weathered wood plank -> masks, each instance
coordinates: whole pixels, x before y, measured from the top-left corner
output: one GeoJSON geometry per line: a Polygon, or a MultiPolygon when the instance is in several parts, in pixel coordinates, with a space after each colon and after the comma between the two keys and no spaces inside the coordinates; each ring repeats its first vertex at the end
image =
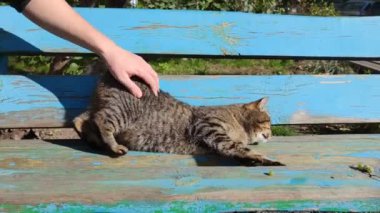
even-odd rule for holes
{"type": "MultiPolygon", "coordinates": [[[[245,103],[266,96],[270,98],[269,109],[274,124],[336,123],[376,122],[380,122],[380,109],[378,105],[380,101],[380,76],[373,75],[369,76],[361,75],[335,76],[299,76],[161,76],[161,88],[181,100],[193,105],[222,105],[236,103],[245,103]]],[[[97,78],[93,76],[20,76],[6,75],[0,77],[0,128],[21,127],[55,127],[68,126],[71,122],[72,118],[84,110],[87,106],[97,78]]]]}
{"type": "Polygon", "coordinates": [[[122,211],[126,209],[135,212],[152,212],[160,209],[165,212],[185,210],[193,212],[245,210],[251,209],[304,210],[367,211],[380,211],[380,183],[378,177],[370,177],[348,167],[362,162],[375,168],[375,175],[380,175],[380,135],[345,135],[343,136],[315,136],[279,137],[267,144],[256,146],[255,149],[287,164],[287,167],[239,167],[232,161],[214,156],[200,156],[174,155],[155,153],[132,152],[125,156],[115,159],[93,151],[79,141],[0,141],[0,211],[31,211],[58,210],[63,212],[82,211],[122,211]],[[267,176],[263,173],[271,171],[275,172],[273,176],[267,176]]]}
{"type": "MultiPolygon", "coordinates": [[[[254,14],[237,12],[228,12],[161,10],[80,8],[76,10],[87,20],[123,47],[136,53],[143,54],[210,56],[269,57],[300,57],[323,58],[357,58],[380,59],[380,49],[375,44],[380,43],[380,17],[316,17],[254,14]]],[[[88,53],[88,51],[52,35],[42,30],[9,7],[0,7],[0,53],[10,54],[61,53],[88,53]]]]}
{"type": "Polygon", "coordinates": [[[377,61],[350,61],[353,63],[360,66],[365,67],[365,68],[370,69],[374,71],[380,72],[380,63],[377,61]]]}

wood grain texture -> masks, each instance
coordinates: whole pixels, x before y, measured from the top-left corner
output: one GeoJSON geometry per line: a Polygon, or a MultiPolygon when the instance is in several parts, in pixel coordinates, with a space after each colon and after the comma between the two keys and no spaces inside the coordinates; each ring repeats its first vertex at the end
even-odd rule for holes
{"type": "MultiPolygon", "coordinates": [[[[380,43],[380,17],[314,17],[283,15],[270,15],[234,12],[221,12],[182,10],[105,9],[93,8],[78,8],[77,11],[87,20],[121,46],[133,52],[142,54],[209,56],[268,57],[276,57],[337,58],[352,59],[357,58],[380,59],[380,50],[375,44],[380,43]]],[[[33,24],[10,7],[0,7],[0,53],[10,54],[63,53],[89,53],[88,51],[50,34],[33,24]]]]}
{"type": "Polygon", "coordinates": [[[112,158],[93,151],[79,141],[0,141],[0,212],[23,211],[44,211],[79,212],[83,211],[98,212],[110,211],[151,212],[158,210],[165,212],[189,211],[194,212],[214,212],[255,209],[298,210],[371,211],[380,211],[380,184],[378,176],[372,178],[348,167],[360,163],[374,167],[376,175],[380,175],[380,135],[346,135],[342,136],[315,136],[277,137],[267,144],[255,146],[256,150],[282,162],[287,163],[287,167],[240,167],[233,161],[214,156],[195,156],[137,152],[131,152],[120,158],[112,158]],[[273,177],[263,174],[273,170],[273,177]]]}
{"type": "MultiPolygon", "coordinates": [[[[268,109],[272,117],[272,124],[298,124],[376,122],[380,122],[380,109],[378,105],[380,101],[380,76],[373,75],[323,76],[295,76],[161,76],[161,88],[180,100],[193,105],[223,105],[237,103],[247,103],[266,96],[270,99],[268,109]]],[[[5,75],[0,77],[0,128],[21,127],[53,127],[70,126],[72,118],[85,110],[89,103],[90,98],[97,80],[95,76],[23,76],[5,75]]]]}
{"type": "Polygon", "coordinates": [[[380,61],[351,61],[352,63],[360,66],[364,68],[370,69],[371,70],[376,72],[373,74],[380,74],[380,61]]]}

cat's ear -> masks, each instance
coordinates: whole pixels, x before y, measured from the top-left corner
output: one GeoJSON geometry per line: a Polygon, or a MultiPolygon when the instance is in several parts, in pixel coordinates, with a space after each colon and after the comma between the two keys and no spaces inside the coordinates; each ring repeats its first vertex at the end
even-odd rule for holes
{"type": "Polygon", "coordinates": [[[268,101],[268,97],[263,97],[265,98],[262,98],[256,101],[243,105],[243,107],[249,110],[257,110],[262,112],[266,111],[265,108],[266,104],[267,106],[268,101]]]}
{"type": "Polygon", "coordinates": [[[266,111],[266,106],[269,100],[268,97],[264,97],[264,98],[258,100],[257,103],[257,108],[261,111],[266,111]]]}

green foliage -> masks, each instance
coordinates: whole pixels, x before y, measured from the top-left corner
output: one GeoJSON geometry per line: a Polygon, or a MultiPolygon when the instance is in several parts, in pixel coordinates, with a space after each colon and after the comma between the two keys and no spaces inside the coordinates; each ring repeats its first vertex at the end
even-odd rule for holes
{"type": "Polygon", "coordinates": [[[80,75],[84,73],[85,73],[86,67],[91,64],[95,62],[98,58],[97,57],[89,56],[76,56],[71,58],[69,64],[66,66],[65,67],[63,71],[63,74],[72,75],[80,75]]]}
{"type": "Polygon", "coordinates": [[[295,9],[297,13],[320,16],[335,16],[336,12],[331,0],[300,0],[296,1],[284,0],[241,0],[237,1],[225,0],[140,0],[138,7],[143,8],[175,9],[183,9],[206,10],[238,11],[260,13],[287,13],[291,12],[295,9]]]}
{"type": "Polygon", "coordinates": [[[308,14],[315,16],[335,16],[337,15],[337,11],[336,11],[334,6],[331,2],[323,1],[319,3],[317,3],[317,0],[313,0],[309,5],[309,12],[308,14]]]}
{"type": "Polygon", "coordinates": [[[9,57],[9,70],[16,73],[31,73],[42,74],[46,74],[48,73],[50,69],[50,65],[53,57],[41,56],[11,56],[13,57],[9,57]]]}
{"type": "Polygon", "coordinates": [[[293,74],[295,63],[293,60],[263,60],[241,59],[204,59],[185,58],[181,59],[157,59],[149,62],[157,72],[161,74],[173,75],[174,74],[184,74],[207,75],[215,75],[219,74],[224,75],[238,74],[242,75],[247,74],[293,74]]]}
{"type": "Polygon", "coordinates": [[[138,6],[142,8],[148,8],[171,9],[188,9],[199,10],[238,11],[249,12],[266,13],[285,12],[282,8],[278,7],[277,0],[242,0],[238,1],[224,0],[140,0],[138,6]]]}
{"type": "Polygon", "coordinates": [[[332,1],[324,0],[303,0],[301,1],[299,0],[298,6],[299,10],[300,13],[309,15],[318,16],[335,16],[338,14],[337,13],[333,4],[332,1]]]}
{"type": "Polygon", "coordinates": [[[298,68],[303,70],[311,74],[353,74],[354,72],[353,70],[348,63],[349,62],[344,62],[328,60],[317,60],[315,61],[306,61],[301,64],[298,68]]]}
{"type": "MultiPolygon", "coordinates": [[[[165,9],[181,9],[204,10],[231,11],[236,11],[260,13],[288,13],[295,9],[297,10],[297,13],[304,14],[322,16],[333,16],[337,14],[331,0],[289,0],[241,0],[237,1],[225,0],[138,0],[138,8],[165,9]]],[[[129,5],[129,0],[67,0],[68,3],[73,6],[88,6],[109,7],[107,6],[116,7],[123,7],[129,5]]],[[[8,4],[6,3],[0,3],[0,6],[8,4]]]]}
{"type": "Polygon", "coordinates": [[[79,75],[83,73],[88,65],[94,62],[98,57],[80,56],[71,57],[67,64],[58,72],[51,73],[51,68],[54,57],[52,56],[43,56],[13,56],[9,57],[9,70],[14,73],[27,74],[27,73],[40,74],[50,74],[79,75]]]}
{"type": "Polygon", "coordinates": [[[275,136],[294,136],[299,135],[296,130],[288,126],[272,126],[272,135],[275,136]]]}

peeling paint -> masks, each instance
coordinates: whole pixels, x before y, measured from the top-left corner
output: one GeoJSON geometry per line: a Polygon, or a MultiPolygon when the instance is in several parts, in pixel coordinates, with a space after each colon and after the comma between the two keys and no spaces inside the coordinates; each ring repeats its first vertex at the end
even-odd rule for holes
{"type": "Polygon", "coordinates": [[[355,157],[360,158],[372,158],[379,159],[380,161],[380,150],[369,150],[371,151],[358,152],[347,154],[347,156],[355,157]]]}
{"type": "MultiPolygon", "coordinates": [[[[0,174],[0,210],[5,206],[29,206],[40,210],[44,207],[55,210],[53,203],[60,207],[74,203],[80,207],[91,205],[99,205],[105,207],[118,206],[127,201],[131,205],[129,209],[135,209],[140,202],[146,207],[158,202],[166,203],[179,202],[193,203],[194,208],[203,206],[203,202],[235,203],[242,202],[247,204],[270,203],[279,205],[283,202],[295,201],[301,199],[308,200],[312,206],[320,208],[324,200],[335,203],[346,201],[345,206],[339,205],[350,210],[355,202],[361,200],[363,205],[358,206],[357,210],[375,209],[370,199],[379,200],[380,183],[361,174],[354,172],[347,166],[361,161],[364,155],[366,164],[374,166],[375,170],[379,172],[377,152],[370,152],[379,148],[379,135],[331,135],[321,136],[274,137],[271,143],[254,147],[257,151],[270,157],[275,156],[279,161],[287,162],[289,166],[272,168],[276,175],[267,178],[263,173],[269,171],[267,167],[216,166],[213,162],[217,159],[207,155],[201,156],[202,165],[199,165],[198,156],[137,152],[132,151],[125,156],[116,159],[94,153],[83,143],[76,141],[54,144],[39,140],[32,141],[0,141],[0,148],[0,169],[12,162],[22,162],[0,174]],[[23,162],[31,159],[45,162],[43,166],[34,166],[31,174],[26,172],[31,170],[23,167],[23,162]],[[97,166],[100,161],[103,165],[97,166]]],[[[278,206],[259,205],[265,209],[279,209],[278,206]]],[[[284,210],[292,210],[286,204],[284,210]]]]}
{"type": "MultiPolygon", "coordinates": [[[[221,11],[223,12],[210,11],[127,9],[120,10],[91,8],[77,8],[78,13],[95,26],[110,37],[115,38],[115,43],[135,53],[144,54],[152,54],[152,52],[159,54],[178,53],[178,55],[217,56],[223,55],[219,48],[224,48],[231,52],[238,53],[246,57],[285,57],[290,58],[295,56],[313,58],[364,58],[379,59],[380,51],[374,44],[379,43],[378,29],[373,25],[379,25],[380,17],[374,17],[370,20],[365,17],[354,19],[347,17],[331,17],[320,19],[315,17],[244,13],[221,11]],[[125,30],[129,30],[127,34],[121,33],[125,30]],[[154,33],[146,33],[147,30],[154,31],[154,33]],[[293,45],[298,48],[288,48],[293,45]],[[173,29],[168,31],[159,29],[173,29]],[[351,51],[354,46],[356,51],[351,51]],[[362,32],[367,32],[364,36],[362,32]]],[[[21,52],[29,54],[38,53],[71,53],[92,54],[89,50],[80,47],[41,30],[25,18],[19,17],[10,7],[0,7],[0,25],[2,29],[1,34],[4,39],[10,41],[5,43],[0,51],[5,54],[17,54],[21,52]]]]}
{"type": "Polygon", "coordinates": [[[238,45],[240,40],[240,38],[236,36],[232,36],[232,30],[231,28],[235,26],[235,24],[227,22],[226,22],[221,23],[221,24],[213,26],[212,28],[216,36],[220,37],[221,38],[230,45],[238,45]]]}
{"type": "MultiPolygon", "coordinates": [[[[39,160],[30,159],[20,158],[8,158],[4,160],[1,160],[0,158],[0,166],[3,168],[11,167],[12,168],[16,166],[18,167],[16,168],[24,168],[22,169],[29,168],[35,168],[40,167],[44,165],[44,162],[39,160]]],[[[0,168],[0,174],[1,174],[8,171],[8,172],[12,172],[17,173],[22,172],[24,171],[8,170],[1,170],[0,168]]]]}
{"type": "Polygon", "coordinates": [[[28,29],[25,31],[30,32],[39,31],[43,29],[39,28],[30,28],[32,29],[28,29]]]}
{"type": "MultiPolygon", "coordinates": [[[[380,101],[380,76],[374,75],[367,77],[362,77],[357,75],[337,76],[296,76],[172,76],[168,77],[162,76],[161,81],[161,88],[180,100],[195,106],[210,106],[242,103],[255,100],[264,96],[270,96],[268,109],[271,114],[274,124],[313,123],[325,123],[346,121],[351,123],[360,122],[378,122],[380,118],[380,111],[377,106],[380,101]],[[360,93],[360,101],[351,98],[349,94],[355,94],[360,93]]],[[[0,90],[1,95],[0,118],[0,127],[6,128],[15,127],[61,127],[71,123],[71,118],[86,109],[98,77],[92,76],[35,76],[27,77],[23,76],[1,75],[0,81],[3,85],[0,90]]]]}
{"type": "Polygon", "coordinates": [[[222,55],[226,56],[229,55],[230,55],[230,54],[227,49],[223,48],[221,48],[222,55]]]}
{"type": "Polygon", "coordinates": [[[124,29],[127,30],[148,30],[165,29],[191,29],[200,27],[198,25],[180,26],[167,25],[161,24],[149,24],[151,25],[139,26],[128,28],[124,29]]]}
{"type": "Polygon", "coordinates": [[[351,83],[351,81],[321,81],[320,84],[346,84],[351,83]]]}
{"type": "Polygon", "coordinates": [[[165,202],[161,201],[151,202],[146,202],[130,200],[109,204],[102,203],[90,204],[84,204],[76,202],[68,203],[45,203],[37,205],[8,205],[0,204],[0,210],[7,212],[59,212],[63,213],[84,212],[115,212],[136,213],[155,212],[159,213],[164,212],[205,212],[209,213],[214,212],[260,212],[261,209],[264,212],[275,212],[275,210],[289,212],[287,211],[296,212],[300,211],[311,212],[319,211],[328,212],[354,212],[358,211],[369,212],[378,212],[380,209],[378,206],[379,199],[363,199],[351,201],[343,200],[336,201],[324,200],[313,201],[305,199],[267,202],[230,202],[202,200],[186,201],[181,201],[181,200],[165,202]]]}

